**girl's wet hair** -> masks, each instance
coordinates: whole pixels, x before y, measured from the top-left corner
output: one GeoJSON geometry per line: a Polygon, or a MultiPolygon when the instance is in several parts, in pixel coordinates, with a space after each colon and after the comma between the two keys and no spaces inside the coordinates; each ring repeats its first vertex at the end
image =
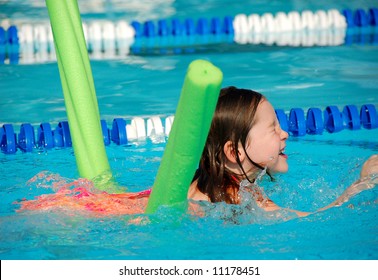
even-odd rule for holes
{"type": "MultiPolygon", "coordinates": [[[[227,141],[232,142],[234,152],[236,156],[236,161],[240,167],[246,179],[250,180],[247,175],[241,164],[238,151],[239,151],[239,142],[245,151],[247,137],[255,122],[255,116],[258,105],[264,98],[263,94],[247,89],[239,89],[232,86],[221,90],[207,140],[204,149],[198,168],[193,179],[197,180],[197,186],[200,191],[208,196],[211,202],[218,202],[225,201],[226,203],[237,204],[240,176],[233,173],[226,168],[225,165],[227,159],[223,149],[227,141]]],[[[263,169],[259,164],[253,162],[247,154],[248,159],[258,168],[263,169]]]]}

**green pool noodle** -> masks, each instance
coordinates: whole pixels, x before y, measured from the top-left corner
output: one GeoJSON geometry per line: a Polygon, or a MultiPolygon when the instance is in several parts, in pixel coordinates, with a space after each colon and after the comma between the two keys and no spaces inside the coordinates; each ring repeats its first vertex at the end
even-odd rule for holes
{"type": "Polygon", "coordinates": [[[187,192],[199,162],[207,137],[217,102],[223,77],[222,72],[210,62],[202,60],[196,60],[189,65],[182,90],[179,102],[176,110],[175,117],[169,137],[147,206],[146,211],[147,214],[154,213],[162,205],[172,206],[172,205],[187,201],[187,192]]]}
{"type": "MultiPolygon", "coordinates": [[[[57,59],[68,119],[74,152],[80,177],[92,179],[110,172],[110,167],[106,153],[103,138],[100,121],[100,117],[92,73],[87,49],[84,37],[77,0],[46,0],[49,15],[52,28],[57,59]]],[[[96,188],[101,188],[106,190],[107,186],[102,184],[97,184],[96,188]]]]}

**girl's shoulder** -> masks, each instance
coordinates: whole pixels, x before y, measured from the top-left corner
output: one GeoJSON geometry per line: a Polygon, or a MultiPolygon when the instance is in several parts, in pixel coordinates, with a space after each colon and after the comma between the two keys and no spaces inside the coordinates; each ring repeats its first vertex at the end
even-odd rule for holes
{"type": "Polygon", "coordinates": [[[190,199],[198,201],[210,201],[208,196],[200,191],[197,186],[197,181],[194,181],[190,186],[188,191],[188,195],[187,198],[190,199]]]}

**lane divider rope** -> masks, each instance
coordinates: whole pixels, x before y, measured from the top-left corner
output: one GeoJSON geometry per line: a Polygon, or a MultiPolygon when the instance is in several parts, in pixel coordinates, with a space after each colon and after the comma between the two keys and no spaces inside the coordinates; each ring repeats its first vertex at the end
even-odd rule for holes
{"type": "MultiPolygon", "coordinates": [[[[369,129],[374,129],[378,128],[378,116],[376,107],[372,104],[365,104],[359,109],[354,105],[346,105],[341,112],[337,106],[327,106],[324,111],[319,108],[309,108],[306,113],[302,108],[293,108],[288,112],[282,109],[276,109],[275,111],[282,129],[286,131],[291,135],[295,137],[310,134],[322,134],[325,132],[334,133],[347,129],[356,131],[362,128],[369,129]]],[[[12,124],[3,124],[0,129],[0,143],[1,151],[6,154],[13,154],[20,150],[24,152],[31,152],[35,149],[42,149],[63,148],[72,147],[71,137],[68,122],[63,121],[58,123],[55,129],[49,122],[44,122],[40,124],[35,128],[31,123],[23,123],[20,127],[19,133],[17,134],[12,124]]],[[[114,118],[110,129],[105,120],[101,120],[101,124],[104,143],[107,146],[113,143],[117,145],[128,145],[137,142],[145,141],[149,139],[154,143],[158,143],[165,142],[170,133],[171,128],[174,120],[174,116],[161,117],[157,116],[153,116],[146,119],[139,117],[135,117],[128,121],[122,118],[114,118]]]]}
{"type": "MultiPolygon", "coordinates": [[[[162,19],[156,21],[148,20],[144,22],[132,21],[130,23],[123,20],[113,22],[106,20],[99,20],[82,23],[88,49],[92,59],[110,59],[125,56],[131,54],[158,54],[163,55],[169,53],[177,54],[196,51],[195,46],[227,43],[248,44],[261,44],[283,46],[301,46],[305,47],[316,46],[333,46],[357,43],[378,44],[378,39],[376,27],[378,20],[378,8],[371,8],[367,10],[361,9],[353,10],[347,9],[340,11],[335,9],[312,11],[307,10],[300,12],[294,11],[287,13],[279,12],[275,14],[269,13],[259,14],[239,14],[235,16],[215,17],[210,18],[162,19]],[[364,30],[368,28],[372,30],[364,30]]],[[[51,61],[56,60],[51,28],[48,22],[32,24],[25,23],[11,24],[11,20],[3,20],[0,24],[0,63],[23,63],[21,64],[51,61]]]]}

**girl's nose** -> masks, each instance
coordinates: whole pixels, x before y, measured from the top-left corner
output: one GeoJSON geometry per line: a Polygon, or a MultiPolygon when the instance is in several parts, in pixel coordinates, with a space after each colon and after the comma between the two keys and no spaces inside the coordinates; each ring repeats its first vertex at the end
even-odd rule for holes
{"type": "Polygon", "coordinates": [[[286,131],[281,129],[281,139],[284,140],[288,139],[289,137],[288,131],[287,133],[286,131]]]}

